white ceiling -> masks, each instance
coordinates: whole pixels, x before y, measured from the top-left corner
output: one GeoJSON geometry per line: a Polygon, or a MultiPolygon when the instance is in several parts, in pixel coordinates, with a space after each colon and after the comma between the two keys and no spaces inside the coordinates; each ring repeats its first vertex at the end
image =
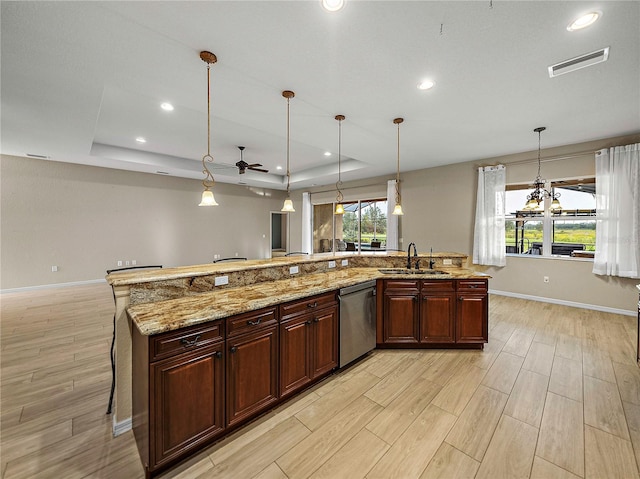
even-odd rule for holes
{"type": "Polygon", "coordinates": [[[396,128],[392,120],[400,115],[406,119],[401,126],[401,171],[407,171],[537,149],[536,126],[548,127],[542,135],[543,148],[638,132],[640,124],[640,2],[599,1],[348,1],[342,12],[325,13],[318,0],[298,1],[62,2],[1,2],[1,51],[2,153],[13,155],[43,155],[55,160],[201,179],[201,159],[206,150],[206,64],[198,57],[201,49],[216,53],[219,62],[212,66],[212,147],[217,181],[283,189],[286,157],[286,103],[281,90],[292,89],[297,94],[291,101],[291,168],[293,189],[337,181],[338,114],[347,115],[343,125],[343,181],[394,173],[396,164],[396,128]],[[549,65],[609,46],[609,61],[552,79],[546,74],[549,65]],[[565,28],[578,14],[596,8],[605,13],[594,26],[570,34],[565,28]],[[239,158],[238,145],[246,146],[244,160],[269,168],[269,174],[249,172],[241,177],[232,166],[239,158]],[[437,82],[431,91],[419,91],[416,84],[427,76],[437,82]],[[171,114],[158,107],[164,100],[176,105],[171,114]],[[136,144],[136,136],[146,137],[146,145],[136,144]]]}

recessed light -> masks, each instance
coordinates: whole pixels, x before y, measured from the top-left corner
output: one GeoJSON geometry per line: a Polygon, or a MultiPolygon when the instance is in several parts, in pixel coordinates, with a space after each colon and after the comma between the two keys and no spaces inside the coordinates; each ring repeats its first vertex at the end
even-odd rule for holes
{"type": "Polygon", "coordinates": [[[277,170],[281,170],[284,168],[281,166],[277,166],[276,168],[277,170]]]}
{"type": "Polygon", "coordinates": [[[323,8],[327,11],[332,12],[338,11],[344,7],[344,0],[321,0],[321,4],[323,8]]]}
{"type": "Polygon", "coordinates": [[[173,105],[167,102],[165,102],[160,105],[163,110],[168,111],[173,111],[174,109],[173,105]]]}
{"type": "Polygon", "coordinates": [[[137,137],[136,140],[136,142],[141,143],[146,143],[146,139],[143,137],[137,137]]]}
{"type": "Polygon", "coordinates": [[[427,90],[432,88],[435,86],[435,82],[431,80],[424,80],[417,85],[418,89],[423,90],[427,90]]]}
{"type": "Polygon", "coordinates": [[[585,28],[593,24],[599,19],[603,12],[597,11],[593,11],[582,15],[576,19],[567,26],[567,30],[571,32],[585,28]]]}
{"type": "Polygon", "coordinates": [[[324,156],[328,157],[332,155],[331,152],[327,151],[325,153],[324,151],[324,156]]]}

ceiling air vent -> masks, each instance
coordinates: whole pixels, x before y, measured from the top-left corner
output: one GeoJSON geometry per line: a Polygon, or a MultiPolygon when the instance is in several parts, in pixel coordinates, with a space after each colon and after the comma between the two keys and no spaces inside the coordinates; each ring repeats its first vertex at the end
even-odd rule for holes
{"type": "Polygon", "coordinates": [[[605,47],[605,48],[567,60],[548,67],[548,73],[551,78],[567,73],[603,62],[608,59],[609,51],[609,47],[605,47]]]}

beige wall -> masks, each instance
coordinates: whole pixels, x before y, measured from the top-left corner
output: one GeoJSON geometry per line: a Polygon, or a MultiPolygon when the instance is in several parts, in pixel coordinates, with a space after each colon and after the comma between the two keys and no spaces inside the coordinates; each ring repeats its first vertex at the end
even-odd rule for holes
{"type": "MultiPolygon", "coordinates": [[[[532,182],[537,172],[536,158],[537,151],[414,171],[409,174],[402,174],[402,201],[405,214],[400,220],[401,248],[414,241],[419,251],[456,251],[472,256],[477,180],[477,167],[502,163],[507,165],[507,183],[532,182]]],[[[640,280],[598,276],[591,273],[592,261],[513,257],[508,257],[505,268],[480,268],[493,275],[489,285],[492,290],[538,297],[628,311],[635,311],[638,295],[635,286],[640,280]],[[544,284],[542,276],[549,276],[550,282],[544,284]]],[[[594,154],[588,153],[554,161],[545,161],[542,165],[542,177],[556,179],[595,175],[594,154]]],[[[542,150],[542,159],[560,156],[570,156],[607,147],[640,142],[640,134],[542,150]]],[[[292,216],[292,240],[300,242],[300,215],[292,216]]],[[[346,196],[352,187],[359,187],[363,182],[345,182],[343,190],[346,196]]],[[[369,179],[368,183],[384,183],[388,177],[369,179]]],[[[299,203],[301,198],[298,194],[296,198],[299,203]]]]}
{"type": "Polygon", "coordinates": [[[200,181],[19,157],[0,156],[1,228],[0,289],[6,289],[99,279],[104,278],[106,269],[117,268],[117,260],[136,260],[138,265],[161,264],[166,267],[212,262],[215,253],[225,257],[238,255],[250,258],[265,258],[270,256],[270,211],[279,211],[284,197],[283,192],[216,183],[214,190],[219,207],[198,208],[202,186],[200,181]],[[58,272],[51,272],[51,265],[59,266],[58,272]]]}
{"type": "MultiPolygon", "coordinates": [[[[138,264],[161,263],[168,266],[210,262],[216,253],[225,256],[267,257],[269,253],[269,211],[279,211],[284,193],[259,190],[255,193],[246,188],[222,184],[216,184],[216,198],[222,207],[210,209],[196,208],[201,186],[198,181],[13,157],[1,157],[2,225],[2,289],[103,278],[105,269],[116,267],[116,260],[136,259],[138,264]],[[51,273],[51,265],[59,265],[59,273],[51,273]],[[267,202],[261,194],[274,195],[267,202]]],[[[472,247],[478,165],[507,164],[507,183],[532,182],[536,172],[535,151],[421,170],[402,175],[403,216],[400,221],[401,248],[413,240],[421,251],[455,251],[471,255],[472,247]]],[[[590,261],[508,257],[506,268],[485,268],[493,277],[489,286],[494,290],[631,311],[636,308],[638,280],[602,277],[591,274],[590,261]],[[542,282],[543,275],[551,277],[548,285],[542,282]]],[[[552,179],[594,174],[593,154],[583,154],[576,157],[542,163],[542,175],[552,179]]],[[[640,134],[542,150],[542,158],[567,155],[640,141],[640,134]]],[[[366,196],[386,196],[387,176],[344,183],[345,198],[366,192],[366,196]]],[[[290,251],[301,251],[301,190],[291,194],[297,211],[290,214],[290,251]]],[[[326,186],[309,190],[315,198],[327,197],[330,202],[335,196],[326,186]]]]}

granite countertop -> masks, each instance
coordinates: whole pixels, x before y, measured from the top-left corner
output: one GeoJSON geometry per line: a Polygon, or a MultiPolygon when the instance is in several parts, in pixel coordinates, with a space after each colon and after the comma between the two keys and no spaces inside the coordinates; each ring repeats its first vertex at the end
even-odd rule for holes
{"type": "Polygon", "coordinates": [[[445,274],[383,274],[376,268],[354,268],[335,271],[293,276],[288,279],[267,282],[234,288],[229,288],[196,295],[132,306],[127,309],[130,318],[143,335],[151,335],[183,328],[282,303],[322,293],[328,292],[367,281],[381,278],[394,279],[448,279],[489,278],[488,275],[461,268],[440,268],[445,274]]]}
{"type": "MultiPolygon", "coordinates": [[[[106,279],[111,286],[121,286],[139,283],[145,283],[178,279],[188,277],[204,276],[256,269],[272,268],[276,266],[283,266],[341,259],[375,257],[407,257],[406,252],[393,252],[381,251],[379,252],[366,252],[358,253],[348,252],[324,253],[308,255],[281,257],[233,262],[211,263],[199,265],[147,270],[141,269],[110,273],[106,279]]],[[[452,252],[437,252],[417,255],[422,259],[429,258],[466,258],[468,255],[452,252]]]]}

